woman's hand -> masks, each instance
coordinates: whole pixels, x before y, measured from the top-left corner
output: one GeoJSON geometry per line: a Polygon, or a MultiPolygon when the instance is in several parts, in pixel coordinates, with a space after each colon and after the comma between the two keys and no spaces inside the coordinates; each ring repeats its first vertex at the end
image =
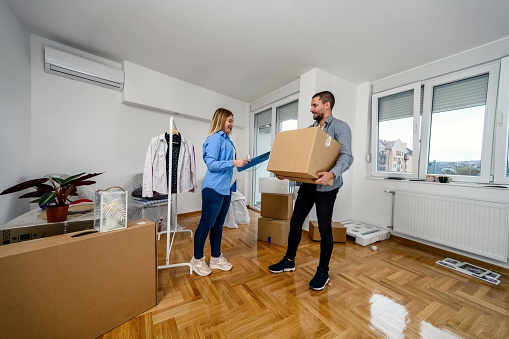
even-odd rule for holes
{"type": "Polygon", "coordinates": [[[235,167],[243,167],[251,160],[247,159],[235,159],[237,160],[233,160],[233,163],[235,167]]]}

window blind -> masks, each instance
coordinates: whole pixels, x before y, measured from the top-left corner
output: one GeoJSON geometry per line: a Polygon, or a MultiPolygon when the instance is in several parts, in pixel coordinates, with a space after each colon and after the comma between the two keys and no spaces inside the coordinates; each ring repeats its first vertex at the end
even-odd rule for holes
{"type": "Polygon", "coordinates": [[[270,108],[266,110],[256,114],[255,117],[254,122],[255,128],[258,128],[267,125],[271,126],[272,113],[272,109],[270,108]]]}
{"type": "Polygon", "coordinates": [[[388,96],[379,98],[378,107],[378,114],[379,122],[387,121],[405,118],[413,116],[413,107],[414,91],[410,90],[404,92],[398,93],[388,96]]]}
{"type": "Polygon", "coordinates": [[[450,83],[435,86],[433,92],[433,106],[432,113],[436,113],[472,107],[481,106],[486,104],[488,86],[489,74],[487,73],[475,77],[464,79],[450,83]]]}
{"type": "Polygon", "coordinates": [[[298,100],[291,102],[276,108],[276,120],[278,123],[283,121],[290,120],[297,120],[298,118],[298,100]]]}

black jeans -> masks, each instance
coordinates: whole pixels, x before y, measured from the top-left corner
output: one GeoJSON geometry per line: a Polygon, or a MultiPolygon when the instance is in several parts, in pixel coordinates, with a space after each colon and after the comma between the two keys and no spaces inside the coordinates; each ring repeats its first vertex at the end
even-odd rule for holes
{"type": "Polygon", "coordinates": [[[318,192],[316,189],[317,185],[312,184],[302,183],[298,192],[293,214],[290,221],[290,229],[288,239],[288,245],[286,255],[288,258],[294,260],[301,239],[303,223],[314,205],[316,205],[316,209],[318,221],[318,225],[321,239],[320,246],[320,256],[319,267],[328,271],[331,256],[333,248],[332,224],[332,218],[334,205],[339,188],[326,192],[318,192]]]}

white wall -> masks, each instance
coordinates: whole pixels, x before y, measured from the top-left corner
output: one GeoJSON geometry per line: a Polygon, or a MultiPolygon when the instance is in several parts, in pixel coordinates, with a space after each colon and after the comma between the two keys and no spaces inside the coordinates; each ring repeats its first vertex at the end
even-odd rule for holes
{"type": "Polygon", "coordinates": [[[122,102],[172,113],[176,113],[180,116],[184,116],[199,119],[210,122],[212,114],[218,107],[223,107],[232,111],[235,115],[235,127],[244,129],[247,125],[247,114],[248,104],[240,101],[198,86],[194,85],[135,64],[125,60],[123,67],[125,72],[125,87],[122,93],[122,102]],[[236,114],[239,112],[243,114],[236,114]]]}
{"type": "MultiPolygon", "coordinates": [[[[355,130],[356,122],[355,116],[357,100],[357,87],[356,85],[324,71],[316,68],[300,76],[299,110],[298,123],[299,128],[303,128],[307,127],[313,123],[312,115],[310,111],[312,96],[318,92],[326,90],[330,91],[334,94],[336,101],[333,111],[334,117],[342,120],[348,123],[351,129],[353,134],[355,130]]],[[[354,163],[348,171],[343,174],[344,186],[340,189],[334,206],[333,221],[351,220],[353,180],[353,173],[358,169],[355,158],[354,163]]],[[[315,208],[310,212],[310,220],[317,220],[315,208]]],[[[352,143],[353,150],[355,150],[356,144],[352,143]]]]}
{"type": "MultiPolygon", "coordinates": [[[[369,150],[369,141],[371,84],[365,83],[358,86],[358,91],[356,113],[356,128],[354,132],[354,146],[355,168],[353,182],[355,188],[352,195],[352,216],[354,220],[380,227],[386,227],[391,225],[392,201],[392,196],[383,191],[388,190],[402,190],[425,193],[436,195],[461,197],[501,201],[509,201],[509,194],[507,189],[488,188],[481,185],[466,185],[430,183],[390,180],[378,178],[368,178],[369,163],[364,159],[369,150]]],[[[440,72],[450,72],[455,70],[459,67],[470,67],[482,62],[490,61],[494,58],[509,54],[509,39],[503,39],[493,43],[414,69],[381,80],[373,84],[373,92],[404,85],[408,83],[436,76],[440,72]]],[[[472,255],[434,244],[430,245],[469,256],[472,255]]],[[[480,227],[486,227],[485,231],[490,232],[488,225],[480,225],[480,227]]],[[[482,257],[476,259],[493,262],[482,257]]],[[[502,265],[500,261],[494,264],[502,265]]]]}
{"type": "MultiPolygon", "coordinates": [[[[92,190],[118,185],[127,188],[133,175],[142,172],[147,148],[151,138],[168,130],[170,115],[166,112],[145,107],[122,104],[122,93],[93,85],[45,73],[43,69],[43,47],[47,45],[118,67],[122,66],[99,58],[33,35],[31,39],[32,69],[32,144],[32,176],[41,176],[47,173],[60,173],[73,174],[81,172],[106,172],[97,178],[97,184],[88,188],[92,190]]],[[[183,193],[178,195],[178,213],[182,213],[201,210],[201,182],[206,171],[202,158],[202,144],[208,134],[209,122],[204,119],[195,119],[183,114],[174,116],[178,129],[184,137],[193,143],[196,155],[198,187],[195,193],[183,193]]],[[[247,138],[238,130],[233,129],[232,138],[238,150],[243,154],[247,152],[247,138]]],[[[209,103],[219,104],[225,96],[207,90],[207,97],[194,95],[194,100],[209,103]]],[[[192,94],[174,99],[178,105],[194,106],[189,98],[192,94]]],[[[246,104],[242,103],[238,112],[233,110],[236,117],[246,115],[246,104]]],[[[240,191],[244,184],[241,177],[240,191]]],[[[213,110],[208,113],[212,116],[213,110]]]]}
{"type": "MultiPolygon", "coordinates": [[[[0,169],[0,192],[22,181],[30,179],[30,157],[31,151],[30,144],[31,140],[30,121],[30,34],[3,0],[0,0],[0,61],[0,110],[0,158],[2,162],[0,169]]],[[[0,196],[0,225],[29,210],[28,199],[16,199],[21,193],[0,196]]]]}

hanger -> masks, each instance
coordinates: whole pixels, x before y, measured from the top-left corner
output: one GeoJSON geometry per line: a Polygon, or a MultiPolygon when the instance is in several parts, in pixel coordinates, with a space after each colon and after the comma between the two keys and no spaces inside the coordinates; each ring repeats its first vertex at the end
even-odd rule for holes
{"type": "MultiPolygon", "coordinates": [[[[171,131],[173,135],[179,134],[179,132],[174,126],[171,131]]],[[[176,144],[180,144],[180,142],[174,141],[171,143],[176,144]]],[[[169,129],[166,133],[169,135],[170,134],[170,130],[169,129]]]]}
{"type": "MultiPolygon", "coordinates": [[[[174,135],[179,134],[179,132],[176,127],[176,125],[173,120],[173,118],[171,118],[170,121],[171,131],[170,129],[166,132],[169,136],[170,132],[174,135]]],[[[179,144],[179,142],[172,141],[174,142],[171,143],[175,144],[179,144]]]]}
{"type": "MultiPolygon", "coordinates": [[[[171,132],[173,135],[178,134],[179,134],[179,132],[174,126],[172,130],[171,131],[171,132]]],[[[170,134],[170,130],[169,130],[165,133],[170,134]]]]}

